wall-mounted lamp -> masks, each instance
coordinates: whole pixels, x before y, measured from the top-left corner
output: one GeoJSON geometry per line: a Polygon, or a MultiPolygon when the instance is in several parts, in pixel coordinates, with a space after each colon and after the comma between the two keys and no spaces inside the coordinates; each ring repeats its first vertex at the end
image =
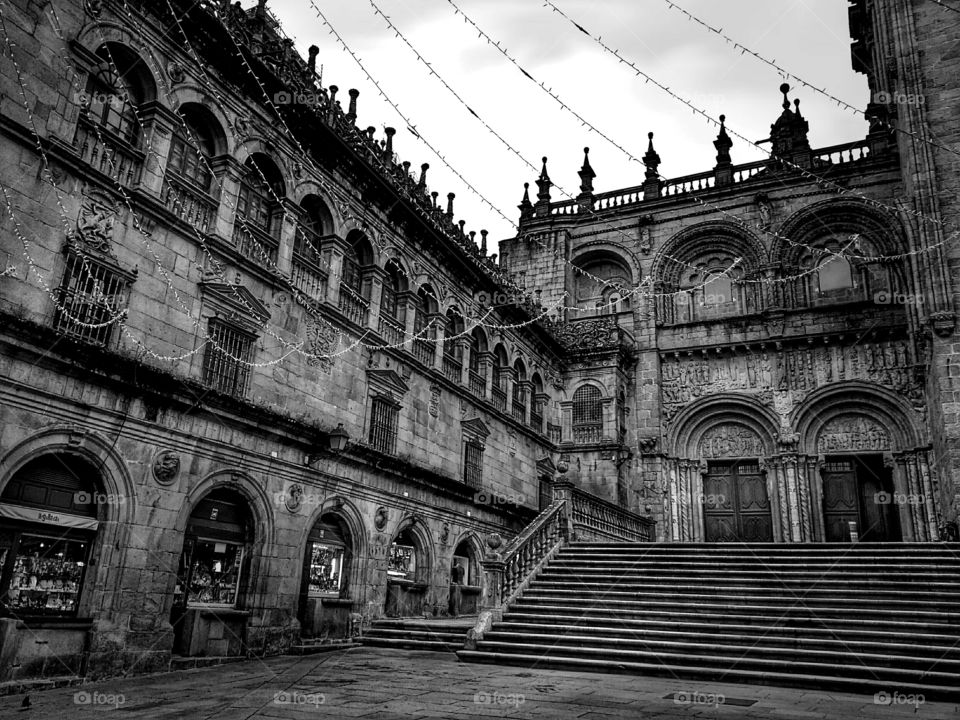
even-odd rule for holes
{"type": "Polygon", "coordinates": [[[324,455],[331,454],[338,455],[346,449],[350,438],[342,423],[339,423],[336,429],[327,433],[327,439],[328,449],[309,454],[304,456],[304,464],[309,466],[314,464],[324,455]]]}

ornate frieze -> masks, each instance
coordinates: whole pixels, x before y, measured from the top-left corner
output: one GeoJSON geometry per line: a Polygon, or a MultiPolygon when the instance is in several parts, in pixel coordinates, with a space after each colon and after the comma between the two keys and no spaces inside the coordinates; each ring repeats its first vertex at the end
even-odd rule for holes
{"type": "Polygon", "coordinates": [[[821,429],[817,441],[817,449],[819,454],[854,451],[887,451],[891,449],[891,442],[888,431],[873,420],[861,415],[844,415],[832,419],[821,429]]]}
{"type": "Polygon", "coordinates": [[[705,459],[738,458],[764,457],[765,452],[762,440],[756,433],[743,425],[729,423],[719,425],[707,431],[700,440],[698,456],[705,459]]]}

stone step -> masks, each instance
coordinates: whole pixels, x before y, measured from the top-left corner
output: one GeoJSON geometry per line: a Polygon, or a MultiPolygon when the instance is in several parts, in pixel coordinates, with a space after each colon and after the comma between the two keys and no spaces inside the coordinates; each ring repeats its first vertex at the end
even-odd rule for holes
{"type": "Polygon", "coordinates": [[[940,574],[945,573],[952,577],[960,573],[960,564],[936,563],[926,560],[916,564],[900,563],[891,564],[854,562],[837,562],[827,561],[819,563],[804,561],[798,558],[795,562],[786,562],[781,559],[727,559],[723,561],[715,561],[684,559],[665,559],[661,561],[644,558],[629,561],[606,558],[582,559],[555,558],[550,565],[551,571],[560,569],[578,572],[594,572],[616,570],[634,572],[662,569],[681,569],[693,572],[714,569],[776,572],[793,570],[804,571],[818,571],[837,574],[845,572],[909,574],[915,572],[940,574]]]}
{"type": "Polygon", "coordinates": [[[910,632],[920,635],[957,635],[957,626],[942,622],[920,621],[910,614],[901,618],[892,618],[885,614],[878,614],[867,618],[861,613],[852,616],[847,611],[836,617],[827,618],[811,613],[804,615],[788,615],[781,613],[763,616],[753,612],[734,612],[727,608],[722,612],[690,612],[678,613],[674,609],[650,610],[640,613],[630,611],[593,609],[587,617],[582,606],[559,605],[549,606],[530,606],[512,605],[503,622],[509,622],[515,619],[525,622],[539,622],[542,618],[549,622],[575,623],[581,621],[634,626],[661,621],[677,626],[693,624],[704,621],[721,625],[738,624],[756,626],[778,626],[804,628],[858,628],[868,630],[886,628],[894,632],[910,632]]]}
{"type": "Polygon", "coordinates": [[[889,543],[885,542],[779,543],[770,542],[762,543],[707,543],[657,542],[658,543],[612,541],[608,542],[582,541],[574,541],[565,546],[561,551],[568,552],[587,550],[604,550],[617,552],[653,550],[671,552],[697,552],[708,553],[716,551],[732,552],[736,551],[756,553],[764,552],[796,553],[809,552],[827,554],[842,554],[850,552],[872,552],[892,556],[906,552],[921,551],[931,553],[947,551],[955,553],[960,550],[960,542],[911,542],[889,543]]]}
{"type": "Polygon", "coordinates": [[[365,637],[361,640],[364,646],[389,648],[415,650],[422,650],[442,652],[456,652],[464,647],[464,643],[462,638],[459,643],[453,643],[436,640],[415,640],[407,638],[365,637]]]}
{"type": "MultiPolygon", "coordinates": [[[[702,635],[691,633],[674,633],[666,637],[649,633],[640,633],[630,636],[623,634],[617,637],[587,634],[507,632],[500,630],[487,633],[479,644],[479,649],[501,652],[509,651],[510,647],[532,645],[581,648],[584,652],[599,653],[604,649],[662,652],[675,652],[734,657],[738,659],[778,657],[794,662],[800,660],[841,664],[863,664],[887,667],[906,667],[916,669],[929,669],[931,665],[930,656],[916,656],[917,644],[851,643],[840,641],[777,638],[760,635],[702,635]]],[[[938,655],[936,670],[960,674],[960,650],[950,646],[926,646],[923,648],[938,655]]]]}
{"type": "Polygon", "coordinates": [[[365,634],[363,638],[404,638],[412,640],[422,640],[450,642],[454,643],[458,642],[462,643],[466,635],[466,631],[460,632],[449,632],[417,631],[410,629],[399,629],[374,627],[365,634]]]}
{"type": "Polygon", "coordinates": [[[538,577],[531,585],[531,589],[541,593],[554,592],[561,595],[571,592],[627,594],[648,591],[655,588],[658,592],[677,593],[701,593],[705,592],[732,593],[778,594],[787,597],[818,595],[835,595],[854,596],[866,592],[872,597],[877,598],[929,600],[950,603],[960,608],[960,583],[925,584],[920,587],[915,583],[891,584],[881,581],[864,584],[839,581],[819,581],[811,588],[809,581],[794,580],[789,582],[779,578],[757,579],[745,585],[742,579],[730,578],[723,581],[712,578],[703,578],[699,581],[683,578],[686,582],[677,582],[682,578],[669,578],[647,577],[626,581],[614,578],[599,582],[595,578],[578,579],[572,583],[569,579],[562,580],[551,577],[538,577]]]}
{"type": "MultiPolygon", "coordinates": [[[[532,638],[536,636],[566,636],[596,638],[651,638],[658,639],[691,638],[695,641],[708,637],[727,643],[768,644],[780,644],[802,646],[824,646],[837,645],[843,648],[887,649],[891,652],[904,648],[912,652],[916,651],[919,634],[912,630],[904,632],[828,627],[793,627],[778,625],[758,625],[660,621],[638,621],[632,624],[598,625],[593,618],[582,618],[580,623],[562,622],[563,618],[552,616],[529,618],[529,622],[508,616],[484,636],[487,640],[509,635],[532,638]]],[[[960,657],[960,635],[930,634],[922,634],[923,646],[945,656],[960,657]]]]}
{"type": "MultiPolygon", "coordinates": [[[[843,675],[844,667],[823,666],[823,674],[788,671],[783,663],[775,663],[770,669],[752,670],[723,666],[669,664],[657,661],[643,662],[573,656],[487,652],[463,649],[456,654],[463,661],[576,671],[590,671],[690,678],[705,681],[791,687],[806,687],[855,693],[891,691],[891,680],[868,677],[852,678],[843,675]]],[[[927,699],[960,700],[960,693],[953,677],[942,683],[895,678],[895,687],[898,692],[906,694],[923,694],[927,699]]]]}
{"type": "Polygon", "coordinates": [[[779,582],[793,584],[823,586],[884,587],[927,588],[939,591],[950,592],[960,589],[960,577],[947,576],[942,573],[920,573],[886,574],[879,576],[875,573],[838,573],[827,575],[817,571],[795,571],[776,573],[763,570],[738,572],[723,570],[700,570],[694,579],[688,571],[657,568],[654,573],[628,574],[607,572],[576,573],[551,569],[542,571],[536,579],[537,583],[559,583],[567,585],[572,581],[584,583],[608,584],[639,583],[673,583],[683,580],[710,583],[762,583],[779,582]]]}

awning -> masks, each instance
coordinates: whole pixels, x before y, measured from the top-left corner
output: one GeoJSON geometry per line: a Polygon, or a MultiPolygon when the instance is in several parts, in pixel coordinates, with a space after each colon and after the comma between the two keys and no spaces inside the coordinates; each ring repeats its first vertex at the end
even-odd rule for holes
{"type": "Polygon", "coordinates": [[[96,530],[100,523],[95,519],[65,513],[55,510],[0,503],[0,517],[57,527],[63,527],[90,530],[96,530]]]}

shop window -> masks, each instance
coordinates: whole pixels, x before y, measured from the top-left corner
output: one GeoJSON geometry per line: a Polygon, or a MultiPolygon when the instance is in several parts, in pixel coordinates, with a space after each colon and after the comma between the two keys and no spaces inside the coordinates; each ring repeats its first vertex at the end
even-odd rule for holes
{"type": "Polygon", "coordinates": [[[254,336],[237,328],[215,319],[210,319],[208,332],[209,338],[206,346],[203,364],[203,383],[214,390],[237,397],[243,397],[246,393],[250,375],[254,336]]]}
{"type": "Polygon", "coordinates": [[[387,572],[388,576],[400,579],[414,580],[416,575],[416,551],[414,546],[394,542],[391,546],[388,561],[388,567],[387,572]]]}
{"type": "Polygon", "coordinates": [[[399,406],[389,399],[382,397],[375,397],[372,402],[369,441],[374,448],[386,454],[395,454],[396,448],[398,428],[399,406]]]}
{"type": "Polygon", "coordinates": [[[237,607],[242,593],[248,549],[252,527],[245,500],[233,491],[219,490],[211,493],[198,503],[190,517],[180,561],[174,596],[174,607],[195,606],[237,607]]]}
{"type": "Polygon", "coordinates": [[[10,479],[0,498],[0,515],[3,531],[0,535],[0,615],[72,617],[77,615],[86,569],[98,526],[97,509],[105,496],[98,491],[97,471],[85,461],[67,455],[48,455],[29,462],[10,479]]]}
{"type": "Polygon", "coordinates": [[[345,588],[346,565],[348,561],[346,533],[340,519],[332,515],[324,515],[311,530],[308,540],[305,573],[306,592],[309,597],[339,597],[345,588]]]}

